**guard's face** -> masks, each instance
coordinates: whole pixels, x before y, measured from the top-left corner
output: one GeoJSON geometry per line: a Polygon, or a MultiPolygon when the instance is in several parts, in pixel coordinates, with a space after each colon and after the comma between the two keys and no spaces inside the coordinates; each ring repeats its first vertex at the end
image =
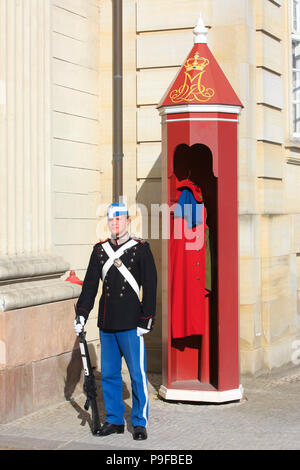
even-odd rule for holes
{"type": "Polygon", "coordinates": [[[129,224],[130,220],[127,216],[128,215],[121,215],[115,217],[111,219],[108,218],[108,226],[110,233],[111,231],[112,236],[119,236],[126,232],[129,224]]]}

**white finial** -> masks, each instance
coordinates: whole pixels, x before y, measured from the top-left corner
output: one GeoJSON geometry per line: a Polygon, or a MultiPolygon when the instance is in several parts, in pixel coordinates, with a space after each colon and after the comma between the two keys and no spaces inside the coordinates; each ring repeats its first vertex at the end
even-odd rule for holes
{"type": "Polygon", "coordinates": [[[207,38],[208,30],[205,26],[202,16],[202,14],[200,14],[197,25],[196,26],[194,29],[193,33],[194,35],[194,43],[197,44],[202,43],[207,44],[207,38]]]}

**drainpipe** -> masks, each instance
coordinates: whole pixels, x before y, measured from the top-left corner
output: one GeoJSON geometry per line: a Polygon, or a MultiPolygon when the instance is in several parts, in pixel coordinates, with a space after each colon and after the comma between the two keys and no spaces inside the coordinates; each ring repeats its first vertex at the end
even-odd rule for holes
{"type": "Polygon", "coordinates": [[[113,202],[119,202],[119,199],[123,192],[123,112],[123,57],[122,50],[123,46],[122,35],[122,0],[113,0],[113,202]]]}

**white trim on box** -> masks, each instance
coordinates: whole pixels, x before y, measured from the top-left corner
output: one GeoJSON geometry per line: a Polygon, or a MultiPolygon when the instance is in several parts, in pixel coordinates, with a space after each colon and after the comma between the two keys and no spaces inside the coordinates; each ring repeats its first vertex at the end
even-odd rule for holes
{"type": "Polygon", "coordinates": [[[159,114],[162,116],[168,114],[193,113],[191,112],[204,113],[209,113],[214,112],[219,113],[240,114],[241,110],[240,106],[229,105],[207,104],[206,105],[200,104],[193,104],[187,105],[169,106],[159,108],[159,114]]]}
{"type": "Polygon", "coordinates": [[[189,401],[204,402],[221,403],[239,400],[243,397],[243,386],[241,385],[236,389],[221,391],[214,390],[210,391],[174,389],[169,389],[161,384],[159,391],[159,395],[163,398],[167,400],[189,401]]]}
{"type": "Polygon", "coordinates": [[[180,119],[168,119],[164,122],[173,122],[192,121],[217,121],[234,122],[238,122],[238,119],[233,119],[215,118],[182,118],[180,119]]]}

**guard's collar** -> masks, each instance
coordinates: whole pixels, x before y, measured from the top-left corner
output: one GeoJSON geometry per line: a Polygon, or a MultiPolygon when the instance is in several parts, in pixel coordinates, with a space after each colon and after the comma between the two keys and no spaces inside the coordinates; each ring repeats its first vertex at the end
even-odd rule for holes
{"type": "Polygon", "coordinates": [[[124,243],[129,240],[130,236],[128,232],[126,232],[126,233],[119,237],[113,237],[111,236],[110,240],[113,245],[120,245],[124,243]]]}

